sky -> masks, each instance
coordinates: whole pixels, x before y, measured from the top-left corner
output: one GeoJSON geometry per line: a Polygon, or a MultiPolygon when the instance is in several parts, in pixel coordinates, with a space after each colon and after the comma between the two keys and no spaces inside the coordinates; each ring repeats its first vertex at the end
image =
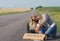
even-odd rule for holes
{"type": "Polygon", "coordinates": [[[48,7],[49,6],[60,6],[60,0],[0,0],[0,8],[12,8],[19,7],[24,8],[28,8],[40,6],[48,7]]]}

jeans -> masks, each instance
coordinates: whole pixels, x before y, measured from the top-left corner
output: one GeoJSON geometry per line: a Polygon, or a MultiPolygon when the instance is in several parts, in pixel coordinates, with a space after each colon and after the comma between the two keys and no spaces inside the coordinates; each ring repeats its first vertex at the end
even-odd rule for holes
{"type": "Polygon", "coordinates": [[[50,35],[54,37],[56,36],[57,32],[57,27],[55,23],[53,23],[48,29],[45,33],[46,34],[50,35]]]}
{"type": "Polygon", "coordinates": [[[57,27],[55,23],[54,23],[47,29],[46,29],[43,27],[42,26],[39,32],[39,34],[47,34],[49,36],[55,37],[57,33],[57,27]]]}

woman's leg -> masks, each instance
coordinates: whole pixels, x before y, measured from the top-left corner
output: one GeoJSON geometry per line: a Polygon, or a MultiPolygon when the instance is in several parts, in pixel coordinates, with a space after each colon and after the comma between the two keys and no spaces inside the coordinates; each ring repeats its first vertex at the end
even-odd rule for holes
{"type": "Polygon", "coordinates": [[[57,27],[55,23],[53,23],[48,29],[45,33],[46,34],[49,36],[51,35],[51,36],[55,37],[57,33],[57,27]]]}
{"type": "Polygon", "coordinates": [[[45,34],[46,28],[42,27],[41,26],[39,33],[40,34],[45,34]]]}

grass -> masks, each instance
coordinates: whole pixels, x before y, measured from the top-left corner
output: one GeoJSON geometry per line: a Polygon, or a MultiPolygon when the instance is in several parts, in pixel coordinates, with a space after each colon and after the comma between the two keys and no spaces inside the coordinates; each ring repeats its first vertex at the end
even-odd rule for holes
{"type": "Polygon", "coordinates": [[[36,9],[37,13],[42,14],[42,13],[46,13],[49,14],[52,19],[52,21],[56,23],[57,25],[57,29],[59,33],[60,31],[60,7],[45,7],[41,8],[38,8],[36,9]]]}
{"type": "Polygon", "coordinates": [[[4,15],[15,14],[23,13],[31,11],[32,10],[27,10],[29,11],[19,12],[4,12],[0,13],[0,15],[4,15]]]}
{"type": "Polygon", "coordinates": [[[13,14],[23,13],[31,11],[31,9],[29,8],[24,9],[26,8],[2,8],[4,9],[0,9],[0,15],[4,15],[13,14]]]}

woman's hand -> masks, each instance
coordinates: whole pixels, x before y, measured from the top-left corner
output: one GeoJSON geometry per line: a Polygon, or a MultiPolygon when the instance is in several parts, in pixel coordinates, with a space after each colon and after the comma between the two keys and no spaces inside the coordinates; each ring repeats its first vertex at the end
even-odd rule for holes
{"type": "Polygon", "coordinates": [[[37,32],[39,32],[39,27],[36,27],[35,30],[37,32]]]}
{"type": "Polygon", "coordinates": [[[40,28],[40,24],[37,24],[37,27],[35,29],[36,32],[39,32],[40,28]]]}

